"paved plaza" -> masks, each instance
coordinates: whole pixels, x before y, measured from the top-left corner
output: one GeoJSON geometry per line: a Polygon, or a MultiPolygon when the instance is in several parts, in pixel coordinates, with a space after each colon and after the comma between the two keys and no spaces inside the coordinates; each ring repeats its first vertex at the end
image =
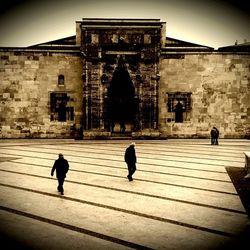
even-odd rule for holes
{"type": "Polygon", "coordinates": [[[183,249],[243,249],[239,242],[243,242],[246,228],[249,227],[249,218],[225,168],[232,167],[244,168],[244,151],[250,151],[250,140],[220,140],[220,145],[212,146],[209,140],[169,140],[154,140],[136,141],[137,169],[132,182],[127,181],[127,169],[124,159],[124,150],[132,142],[128,140],[90,141],[60,140],[0,140],[0,147],[0,226],[2,241],[4,237],[7,245],[5,249],[39,249],[43,250],[94,249],[183,249]],[[61,151],[71,166],[64,184],[64,196],[57,192],[57,179],[49,175],[54,162],[61,151]]]}

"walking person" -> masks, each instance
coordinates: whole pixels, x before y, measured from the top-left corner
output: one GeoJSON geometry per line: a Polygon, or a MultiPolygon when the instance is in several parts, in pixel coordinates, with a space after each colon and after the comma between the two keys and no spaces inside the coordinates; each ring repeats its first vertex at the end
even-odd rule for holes
{"type": "Polygon", "coordinates": [[[211,145],[218,145],[219,131],[216,127],[213,127],[210,133],[211,137],[211,145]]]}
{"type": "Polygon", "coordinates": [[[64,181],[66,177],[66,173],[68,172],[69,166],[68,162],[65,158],[64,160],[63,154],[59,153],[57,161],[56,159],[55,161],[51,171],[51,176],[53,176],[55,169],[56,171],[56,176],[58,180],[58,185],[57,190],[62,194],[60,195],[64,195],[64,189],[63,187],[64,181]]]}
{"type": "Polygon", "coordinates": [[[132,177],[136,170],[136,157],[135,148],[135,144],[136,143],[132,142],[129,147],[128,146],[125,152],[124,159],[127,164],[128,170],[128,175],[127,177],[129,181],[133,181],[133,179],[132,177]]]}

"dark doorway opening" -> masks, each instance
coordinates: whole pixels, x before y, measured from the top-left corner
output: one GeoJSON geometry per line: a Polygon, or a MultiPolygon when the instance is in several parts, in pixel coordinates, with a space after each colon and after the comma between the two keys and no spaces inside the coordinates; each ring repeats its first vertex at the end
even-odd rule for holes
{"type": "Polygon", "coordinates": [[[124,133],[127,132],[127,125],[129,124],[133,126],[134,124],[136,112],[135,91],[134,86],[124,62],[123,57],[119,57],[118,64],[113,74],[108,91],[107,115],[109,126],[109,131],[114,132],[115,126],[120,125],[120,132],[124,133]]]}

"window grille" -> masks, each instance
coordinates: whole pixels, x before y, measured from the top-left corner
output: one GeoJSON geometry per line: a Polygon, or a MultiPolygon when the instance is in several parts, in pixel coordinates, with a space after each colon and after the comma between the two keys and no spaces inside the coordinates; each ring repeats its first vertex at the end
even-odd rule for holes
{"type": "Polygon", "coordinates": [[[167,93],[168,97],[167,106],[168,112],[175,112],[174,121],[178,123],[182,123],[187,117],[187,113],[191,110],[191,94],[193,93],[181,92],[176,92],[172,93],[167,93]],[[183,114],[183,113],[185,113],[185,118],[183,114]]]}
{"type": "Polygon", "coordinates": [[[179,100],[182,103],[183,107],[183,111],[185,112],[189,112],[191,109],[191,97],[192,93],[186,92],[173,92],[171,93],[167,93],[168,97],[167,106],[168,108],[168,112],[174,112],[175,107],[179,100]]]}
{"type": "Polygon", "coordinates": [[[74,119],[74,108],[72,105],[73,98],[70,97],[67,93],[61,92],[51,92],[50,95],[50,120],[53,121],[73,121],[74,119]]]}

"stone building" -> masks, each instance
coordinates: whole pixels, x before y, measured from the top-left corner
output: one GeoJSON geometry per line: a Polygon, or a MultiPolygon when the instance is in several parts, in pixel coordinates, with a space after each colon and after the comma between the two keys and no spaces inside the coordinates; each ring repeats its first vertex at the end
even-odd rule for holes
{"type": "Polygon", "coordinates": [[[209,138],[211,126],[216,126],[220,131],[221,138],[245,138],[249,136],[250,122],[250,68],[249,43],[220,48],[216,50],[210,47],[194,44],[166,37],[166,24],[158,19],[83,19],[76,22],[76,36],[71,37],[23,48],[0,48],[0,138],[111,138],[115,137],[150,138],[209,138]]]}

